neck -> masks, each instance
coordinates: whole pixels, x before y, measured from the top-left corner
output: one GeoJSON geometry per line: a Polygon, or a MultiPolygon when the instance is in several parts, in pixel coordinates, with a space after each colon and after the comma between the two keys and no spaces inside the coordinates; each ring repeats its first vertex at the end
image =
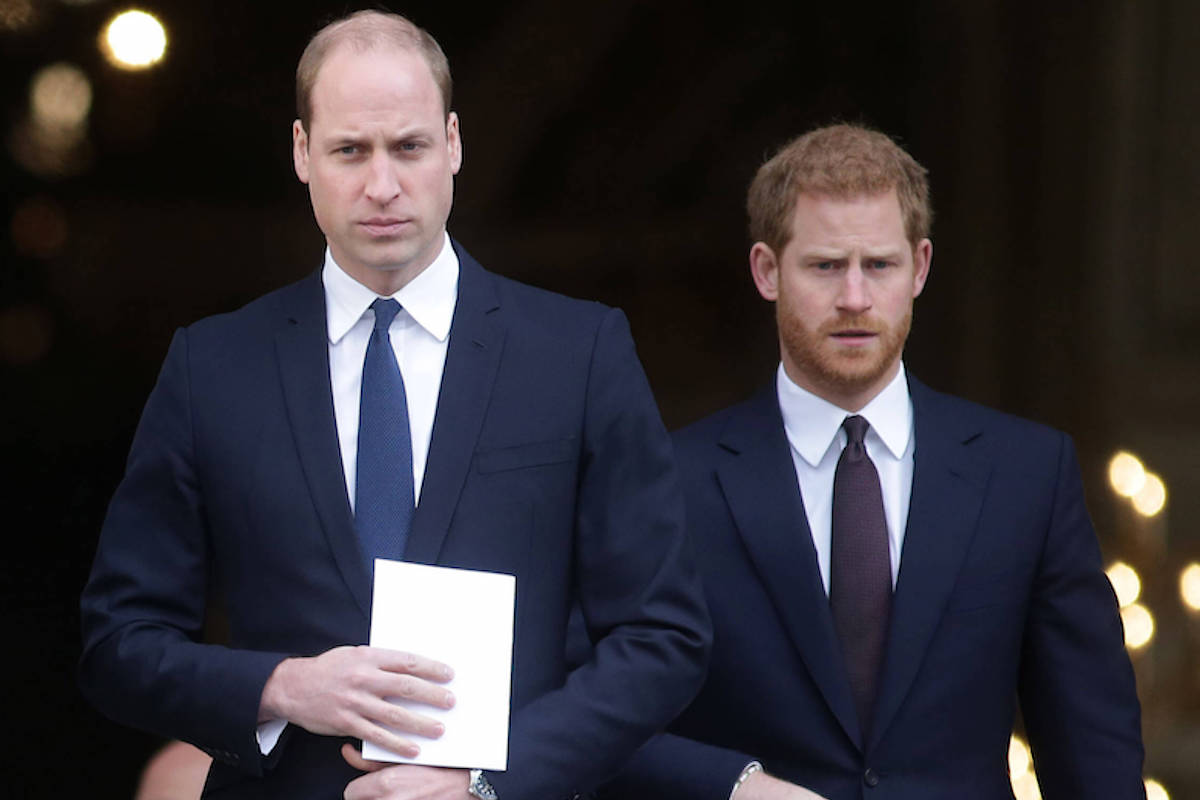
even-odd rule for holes
{"type": "Polygon", "coordinates": [[[423,253],[404,263],[395,265],[373,266],[358,264],[349,259],[343,260],[331,246],[330,250],[335,264],[346,274],[356,281],[380,296],[387,297],[394,295],[426,270],[440,255],[445,242],[444,235],[436,240],[436,246],[431,248],[431,252],[423,253]]]}
{"type": "Polygon", "coordinates": [[[357,272],[346,271],[351,277],[377,294],[383,297],[392,296],[407,285],[427,268],[430,264],[426,264],[416,267],[412,263],[395,269],[382,269],[370,268],[357,272]]]}

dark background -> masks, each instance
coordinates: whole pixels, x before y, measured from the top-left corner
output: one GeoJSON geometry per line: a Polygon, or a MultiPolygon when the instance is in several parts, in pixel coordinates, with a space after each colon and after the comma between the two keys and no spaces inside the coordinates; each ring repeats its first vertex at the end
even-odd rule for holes
{"type": "MultiPolygon", "coordinates": [[[[906,362],[927,384],[1063,428],[1076,438],[1104,553],[1137,566],[1159,631],[1136,657],[1148,749],[1147,770],[1179,797],[1200,796],[1200,624],[1178,602],[1179,568],[1200,555],[1200,424],[1200,286],[1195,229],[1200,209],[1200,8],[1187,0],[1063,2],[921,0],[886,3],[722,3],[518,0],[483,4],[417,2],[392,6],[435,33],[451,60],[466,153],[449,228],[484,265],[509,276],[624,308],[668,426],[682,425],[747,394],[770,378],[777,359],[771,310],[754,292],[746,267],[744,190],[759,162],[791,136],[830,120],[862,121],[897,137],[931,173],[936,216],[933,276],[919,302],[906,362]],[[1167,511],[1147,522],[1107,489],[1106,460],[1120,447],[1134,450],[1168,485],[1167,511]]],[[[174,328],[237,305],[319,267],[323,244],[289,160],[294,65],[307,39],[320,25],[357,4],[148,1],[170,36],[166,59],[154,70],[124,73],[106,64],[96,45],[98,32],[121,5],[101,0],[0,0],[0,186],[0,448],[7,552],[0,567],[6,674],[1,691],[17,784],[50,796],[83,789],[95,796],[127,797],[155,740],[108,723],[85,706],[73,683],[78,644],[76,601],[138,417],[174,328]],[[60,171],[31,167],[18,151],[31,77],[59,60],[80,66],[92,80],[94,98],[85,138],[60,171]]]]}

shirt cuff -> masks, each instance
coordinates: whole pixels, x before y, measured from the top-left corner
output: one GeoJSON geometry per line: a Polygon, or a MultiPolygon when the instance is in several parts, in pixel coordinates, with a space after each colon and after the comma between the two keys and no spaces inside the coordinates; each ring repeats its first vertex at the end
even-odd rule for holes
{"type": "Polygon", "coordinates": [[[277,744],[287,724],[287,720],[270,720],[257,725],[256,736],[260,751],[263,756],[268,756],[277,744]]]}
{"type": "Polygon", "coordinates": [[[729,796],[729,800],[734,800],[736,794],[738,790],[751,775],[762,770],[762,764],[758,761],[751,761],[742,770],[731,789],[729,796]]]}

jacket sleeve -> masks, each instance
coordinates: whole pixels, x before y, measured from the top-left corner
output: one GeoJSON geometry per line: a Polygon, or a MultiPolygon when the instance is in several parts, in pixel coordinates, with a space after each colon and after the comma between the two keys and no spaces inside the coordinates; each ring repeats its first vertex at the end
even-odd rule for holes
{"type": "Polygon", "coordinates": [[[177,331],[135,434],[124,477],[107,511],[92,571],[81,598],[83,649],[79,673],[80,688],[93,705],[117,722],[196,744],[218,759],[257,774],[263,769],[255,732],[262,687],[284,654],[236,650],[200,642],[209,577],[209,549],[202,489],[195,466],[186,330],[177,331]]]}
{"type": "Polygon", "coordinates": [[[1127,655],[1115,597],[1103,571],[1099,546],[1085,506],[1079,467],[1069,438],[1062,435],[1054,504],[1026,625],[1019,688],[1023,714],[1043,795],[1048,800],[1068,800],[1079,797],[1124,799],[1145,797],[1142,770],[1144,756],[1140,728],[1140,712],[1131,664],[1127,655]]]}
{"type": "Polygon", "coordinates": [[[509,800],[550,800],[589,790],[616,771],[651,735],[665,727],[694,696],[704,677],[711,640],[710,624],[701,587],[684,537],[682,501],[670,443],[636,354],[625,317],[613,309],[603,319],[596,334],[589,372],[575,524],[575,564],[578,602],[593,647],[589,659],[571,673],[563,687],[541,696],[515,713],[511,721],[508,771],[491,776],[499,797],[509,800]]]}

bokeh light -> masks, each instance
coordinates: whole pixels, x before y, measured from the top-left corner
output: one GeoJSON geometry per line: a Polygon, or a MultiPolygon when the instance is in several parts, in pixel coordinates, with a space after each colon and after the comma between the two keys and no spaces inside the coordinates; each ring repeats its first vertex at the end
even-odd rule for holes
{"type": "Polygon", "coordinates": [[[11,130],[8,140],[9,150],[15,160],[31,173],[50,178],[62,177],[77,174],[85,170],[91,161],[91,148],[84,128],[39,125],[27,118],[17,122],[11,130]]]}
{"type": "Polygon", "coordinates": [[[1135,603],[1121,609],[1121,617],[1124,629],[1126,646],[1130,649],[1139,649],[1147,645],[1153,637],[1155,628],[1153,617],[1147,608],[1139,604],[1135,603]]]}
{"type": "Polygon", "coordinates": [[[1190,609],[1200,612],[1200,564],[1192,562],[1183,569],[1180,576],[1180,591],[1183,602],[1190,609]]]}
{"type": "Polygon", "coordinates": [[[113,65],[125,69],[145,69],[158,63],[163,58],[167,42],[166,31],[158,19],[144,11],[130,10],[121,13],[114,17],[105,30],[102,41],[105,54],[113,65]]]}
{"type": "Polygon", "coordinates": [[[56,63],[41,69],[32,79],[30,89],[30,108],[34,123],[38,126],[72,128],[81,127],[86,121],[92,105],[92,85],[86,74],[80,68],[68,63],[56,63]]]}
{"type": "Polygon", "coordinates": [[[1145,481],[1145,470],[1143,465],[1137,457],[1124,451],[1115,454],[1110,461],[1108,472],[1110,483],[1114,491],[1121,496],[1132,497],[1142,489],[1145,481]]]}
{"type": "Polygon", "coordinates": [[[1170,795],[1162,784],[1153,779],[1146,779],[1144,783],[1146,791],[1147,800],[1170,800],[1170,795]]]}
{"type": "Polygon", "coordinates": [[[1131,566],[1119,561],[1113,563],[1108,569],[1106,573],[1117,597],[1120,606],[1125,607],[1137,601],[1141,590],[1141,582],[1137,572],[1131,566]]]}
{"type": "Polygon", "coordinates": [[[0,0],[0,30],[21,31],[31,28],[37,20],[36,12],[31,0],[0,0]]]}
{"type": "Polygon", "coordinates": [[[90,146],[87,140],[87,122],[92,105],[93,93],[91,81],[81,69],[69,63],[55,63],[39,70],[30,82],[28,113],[14,124],[8,140],[9,149],[15,160],[32,173],[46,177],[62,177],[82,172],[90,161],[90,146]]]}
{"type": "Polygon", "coordinates": [[[1136,511],[1146,517],[1153,517],[1162,511],[1166,502],[1166,486],[1158,476],[1147,472],[1143,487],[1133,496],[1132,501],[1136,511]]]}

